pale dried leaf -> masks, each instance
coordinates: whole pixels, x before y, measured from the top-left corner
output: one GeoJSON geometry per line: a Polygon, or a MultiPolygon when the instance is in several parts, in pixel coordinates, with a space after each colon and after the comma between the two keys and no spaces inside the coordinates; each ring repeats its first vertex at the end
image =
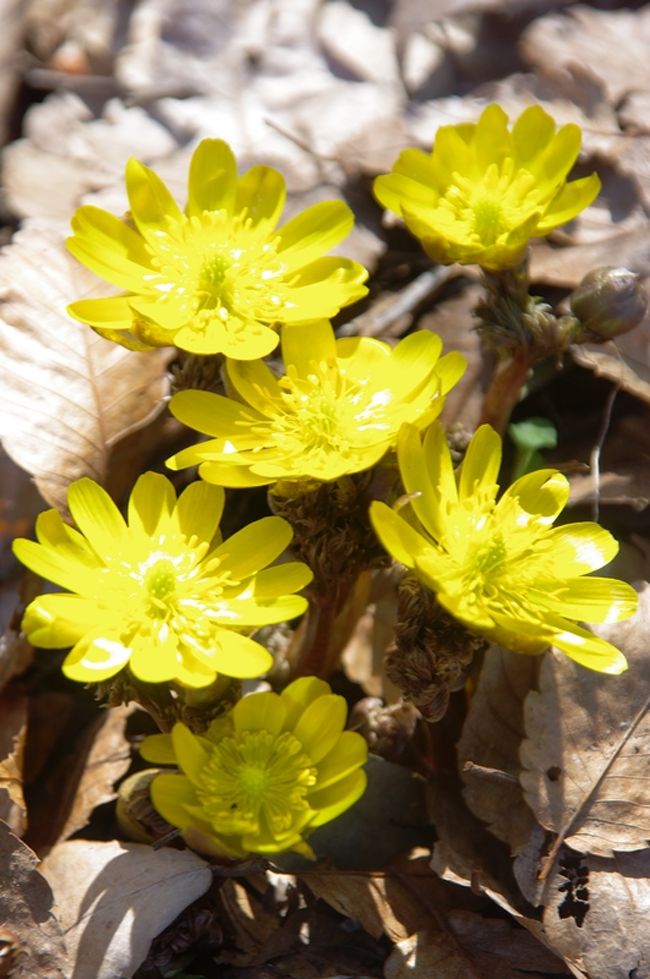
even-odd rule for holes
{"type": "Polygon", "coordinates": [[[141,106],[126,106],[115,98],[107,103],[100,118],[94,120],[87,105],[73,93],[58,93],[50,96],[42,103],[31,107],[25,116],[25,138],[11,143],[3,152],[3,181],[9,208],[20,216],[68,222],[73,211],[87,194],[123,183],[124,166],[131,155],[148,165],[166,156],[177,147],[176,139],[141,106]],[[56,195],[50,191],[56,185],[56,195]]]}
{"type": "Polygon", "coordinates": [[[647,89],[650,85],[650,64],[647,57],[647,51],[650,40],[650,10],[599,11],[583,6],[577,6],[565,14],[551,14],[533,21],[521,38],[520,49],[524,58],[543,73],[550,64],[554,70],[579,64],[586,68],[605,88],[609,101],[615,104],[627,93],[636,89],[647,89]]]}
{"type": "Polygon", "coordinates": [[[400,81],[393,32],[383,23],[373,22],[368,11],[341,0],[332,0],[323,7],[318,21],[317,36],[327,55],[336,61],[347,71],[359,80],[383,83],[400,81]]]}
{"type": "Polygon", "coordinates": [[[10,689],[5,689],[0,696],[0,717],[3,721],[0,725],[0,816],[18,836],[23,836],[27,822],[27,815],[23,789],[23,762],[27,722],[27,697],[24,691],[14,686],[10,689]]]}
{"type": "Polygon", "coordinates": [[[539,660],[535,657],[524,656],[493,646],[486,655],[458,746],[458,763],[465,786],[464,797],[471,811],[487,825],[492,833],[510,846],[511,852],[516,853],[526,843],[535,822],[531,811],[524,799],[519,780],[519,746],[524,736],[523,707],[524,700],[535,681],[539,660]]]}
{"type": "Polygon", "coordinates": [[[568,852],[561,856],[548,883],[543,922],[547,936],[558,954],[563,956],[575,974],[595,979],[644,979],[650,976],[650,938],[648,930],[648,920],[650,913],[650,851],[617,855],[612,860],[590,856],[578,857],[568,852]]]}
{"type": "Polygon", "coordinates": [[[563,841],[578,851],[609,857],[613,852],[643,849],[650,838],[650,779],[646,762],[650,749],[650,693],[650,661],[647,654],[648,618],[650,614],[650,586],[644,585],[639,593],[639,611],[633,619],[597,630],[626,653],[630,669],[620,676],[609,676],[585,669],[560,654],[546,654],[540,673],[539,692],[530,692],[525,703],[525,724],[527,736],[521,747],[522,773],[520,777],[527,801],[541,824],[556,835],[552,855],[563,841]]]}
{"type": "Polygon", "coordinates": [[[77,840],[58,844],[41,864],[41,870],[54,892],[56,906],[75,968],[69,979],[114,979],[118,976],[128,979],[145,959],[153,938],[163,930],[189,905],[209,888],[212,878],[210,867],[193,852],[168,849],[156,851],[145,845],[77,840]]]}
{"type": "Polygon", "coordinates": [[[102,482],[106,477],[111,448],[128,434],[142,427],[161,410],[168,386],[164,368],[170,352],[135,353],[103,339],[88,328],[69,319],[65,313],[66,303],[85,296],[96,280],[65,253],[59,229],[31,226],[20,232],[0,258],[0,280],[5,301],[0,322],[0,367],[6,380],[0,395],[0,435],[6,451],[18,464],[32,474],[43,497],[50,503],[63,508],[68,483],[85,475],[102,482]]]}
{"type": "Polygon", "coordinates": [[[52,911],[53,894],[48,883],[36,868],[38,863],[36,855],[12,833],[5,823],[0,820],[0,921],[2,925],[3,956],[7,950],[15,955],[15,964],[9,973],[13,979],[70,979],[71,975],[61,926],[52,911]]]}

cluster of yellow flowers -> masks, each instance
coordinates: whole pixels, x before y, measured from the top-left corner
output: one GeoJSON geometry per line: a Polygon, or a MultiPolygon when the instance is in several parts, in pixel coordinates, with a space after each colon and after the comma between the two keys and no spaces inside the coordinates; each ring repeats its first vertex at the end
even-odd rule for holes
{"type": "MultiPolygon", "coordinates": [[[[37,597],[26,610],[22,628],[35,646],[70,649],[62,670],[73,680],[98,683],[127,670],[138,681],[206,689],[219,676],[254,678],[268,673],[273,657],[252,635],[261,627],[297,618],[308,606],[299,591],[310,583],[313,571],[299,560],[274,564],[292,542],[292,528],[281,516],[266,516],[222,541],[219,531],[226,487],[278,486],[293,496],[373,467],[395,448],[405,496],[400,513],[378,500],[371,505],[370,521],[388,554],[415,574],[448,612],[479,634],[521,653],[539,653],[552,644],[586,667],[611,673],[626,669],[623,654],[578,623],[622,620],[636,610],[636,592],[620,580],[584,576],[609,562],[618,549],[610,534],[593,522],[552,526],[568,500],[568,480],[549,468],[521,476],[497,499],[502,440],[488,425],[477,430],[456,473],[438,415],[466,365],[460,353],[441,354],[441,340],[429,331],[416,331],[395,345],[364,337],[337,339],[328,319],[366,294],[366,269],[354,261],[326,255],[353,227],[352,211],[338,200],[316,204],[277,228],[285,197],[284,179],[270,167],[257,166],[238,177],[235,157],[223,140],[203,140],[191,158],[187,206],[182,212],[159,177],[134,159],[125,168],[130,214],[123,220],[95,207],[81,207],[74,216],[69,249],[83,264],[122,291],[114,297],[74,302],[68,312],[104,336],[135,350],[170,344],[194,354],[225,356],[225,395],[187,389],[174,395],[169,409],[184,425],[210,437],[177,453],[166,463],[173,471],[198,464],[200,478],[178,496],[167,477],[147,472],[135,483],[125,520],[106,492],[89,478],[69,487],[68,506],[77,530],[52,509],[39,515],[35,541],[17,539],[14,552],[25,565],[67,591],[37,597]],[[279,377],[263,360],[279,343],[285,370],[279,377]]],[[[153,782],[152,803],[194,846],[232,858],[291,849],[310,854],[306,834],[350,807],[364,791],[367,750],[361,735],[344,730],[347,706],[320,678],[303,676],[279,693],[249,693],[199,735],[181,723],[147,740],[142,753],[150,761],[178,766],[180,774],[160,774],[153,782]]],[[[570,124],[557,131],[554,121],[537,105],[525,110],[510,131],[504,110],[492,104],[476,123],[441,127],[431,154],[408,149],[374,186],[378,201],[399,215],[435,261],[481,264],[486,269],[511,268],[521,261],[529,240],[572,218],[595,198],[601,184],[595,175],[569,183],[566,179],[580,149],[580,131],[570,124]]]]}

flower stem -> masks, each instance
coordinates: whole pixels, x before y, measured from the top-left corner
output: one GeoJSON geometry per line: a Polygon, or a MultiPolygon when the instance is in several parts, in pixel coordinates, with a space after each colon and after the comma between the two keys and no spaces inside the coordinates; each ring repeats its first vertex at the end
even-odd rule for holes
{"type": "Polygon", "coordinates": [[[336,669],[341,654],[368,602],[371,583],[371,573],[365,570],[352,582],[348,580],[339,582],[336,586],[313,596],[308,613],[296,634],[288,655],[293,662],[293,676],[315,675],[326,680],[336,669]]]}
{"type": "Polygon", "coordinates": [[[510,357],[497,368],[489,387],[485,395],[481,419],[481,424],[489,424],[502,436],[505,431],[512,411],[518,402],[532,366],[533,361],[528,350],[519,350],[514,356],[510,357]]]}

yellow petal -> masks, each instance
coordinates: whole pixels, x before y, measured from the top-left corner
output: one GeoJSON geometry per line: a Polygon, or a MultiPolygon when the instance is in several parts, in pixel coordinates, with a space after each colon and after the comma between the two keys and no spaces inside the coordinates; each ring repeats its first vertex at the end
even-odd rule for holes
{"type": "Polygon", "coordinates": [[[285,728],[286,714],[286,707],[279,695],[270,692],[252,693],[239,700],[232,713],[236,732],[265,730],[274,735],[278,734],[285,728]]]}
{"type": "Polygon", "coordinates": [[[181,829],[189,828],[195,821],[188,812],[187,807],[197,805],[197,800],[194,788],[185,776],[173,774],[161,774],[154,778],[150,786],[150,794],[153,805],[157,812],[170,824],[181,829]]]}
{"type": "Polygon", "coordinates": [[[494,501],[498,488],[497,479],[501,463],[501,440],[497,433],[488,425],[482,425],[475,433],[471,440],[461,466],[458,493],[459,499],[464,500],[480,492],[483,499],[494,501]]]}
{"type": "Polygon", "coordinates": [[[618,544],[611,534],[597,524],[590,522],[581,522],[550,529],[544,538],[558,578],[572,578],[599,569],[612,560],[618,551],[618,544]]]}
{"type": "Polygon", "coordinates": [[[266,235],[271,233],[277,224],[283,208],[286,196],[285,178],[276,170],[267,166],[254,166],[238,180],[235,209],[237,213],[246,212],[246,216],[252,223],[252,227],[257,235],[266,235]]]}
{"type": "Polygon", "coordinates": [[[223,209],[229,214],[233,213],[237,182],[237,169],[235,157],[227,143],[219,139],[204,139],[199,144],[193,154],[190,164],[188,182],[188,201],[187,210],[189,215],[199,215],[204,211],[217,211],[223,209]]]}
{"type": "Polygon", "coordinates": [[[199,740],[184,723],[178,722],[173,727],[171,733],[171,740],[178,764],[191,783],[195,785],[200,784],[202,780],[201,776],[209,760],[209,756],[199,740]]]}
{"type": "Polygon", "coordinates": [[[368,745],[362,736],[352,731],[343,731],[334,747],[320,762],[317,769],[317,787],[319,791],[340,780],[347,777],[350,773],[367,762],[368,756],[368,745]]]}
{"type": "Polygon", "coordinates": [[[169,220],[182,221],[182,215],[180,210],[164,183],[153,171],[132,157],[127,163],[125,172],[127,189],[132,217],[141,233],[146,236],[158,232],[168,233],[169,228],[169,220]]]}
{"type": "Polygon", "coordinates": [[[213,657],[215,668],[225,675],[242,679],[257,677],[267,672],[271,668],[273,661],[271,656],[265,648],[253,640],[247,637],[226,629],[221,629],[217,631],[216,640],[217,645],[213,657]]]}
{"type": "Polygon", "coordinates": [[[180,495],[175,510],[175,516],[180,530],[187,540],[195,536],[200,541],[211,542],[217,533],[225,502],[225,494],[223,488],[197,481],[189,485],[180,495]]]}
{"type": "Polygon", "coordinates": [[[277,235],[277,253],[288,271],[293,271],[309,263],[323,255],[342,240],[352,229],[354,222],[354,215],[348,206],[341,201],[334,200],[317,203],[301,212],[281,227],[277,235]]]}
{"type": "Polygon", "coordinates": [[[128,523],[130,528],[134,528],[151,537],[157,534],[161,525],[167,527],[176,502],[176,494],[170,481],[160,473],[146,472],[138,478],[130,496],[128,507],[128,523]]]}
{"type": "Polygon", "coordinates": [[[253,522],[227,539],[212,554],[221,561],[220,572],[229,572],[235,580],[241,580],[267,566],[285,550],[294,535],[288,522],[282,518],[272,516],[253,522]]]}
{"type": "Polygon", "coordinates": [[[157,764],[163,764],[176,765],[176,755],[173,746],[170,734],[155,734],[146,737],[140,746],[140,755],[147,761],[157,764]]]}
{"type": "Polygon", "coordinates": [[[332,820],[352,806],[363,794],[367,785],[367,776],[363,770],[352,771],[346,778],[332,784],[321,791],[310,793],[308,797],[310,805],[317,810],[315,817],[311,820],[310,827],[315,828],[332,820]]]}
{"type": "Polygon", "coordinates": [[[280,565],[262,570],[256,574],[254,585],[254,596],[256,601],[264,601],[299,591],[312,581],[313,573],[307,565],[301,562],[285,562],[280,565]]]}
{"type": "Polygon", "coordinates": [[[601,187],[601,182],[598,176],[594,173],[589,176],[566,184],[554,198],[545,211],[537,226],[539,234],[545,234],[554,228],[571,220],[592,203],[599,194],[601,187]]]}
{"type": "Polygon", "coordinates": [[[347,706],[344,698],[338,695],[331,694],[320,697],[311,703],[304,711],[294,727],[294,734],[304,747],[306,752],[314,763],[318,763],[333,749],[341,734],[344,727],[347,715],[347,706]]]}
{"type": "Polygon", "coordinates": [[[67,306],[66,312],[74,319],[89,325],[114,330],[127,330],[132,328],[134,316],[127,298],[123,296],[112,297],[78,301],[67,306]]]}
{"type": "Polygon", "coordinates": [[[384,503],[379,501],[372,501],[369,512],[371,524],[383,546],[394,559],[407,567],[411,568],[415,567],[415,557],[425,551],[432,546],[423,536],[418,533],[384,503]]]}
{"type": "Polygon", "coordinates": [[[82,638],[71,651],[65,660],[62,667],[63,673],[70,679],[83,683],[103,681],[114,675],[122,669],[129,660],[132,650],[117,640],[90,634],[82,638]]]}
{"type": "Polygon", "coordinates": [[[314,676],[305,676],[292,681],[282,692],[280,696],[287,710],[287,715],[285,723],[285,729],[292,730],[305,709],[318,698],[331,693],[331,688],[327,682],[314,676]]]}
{"type": "Polygon", "coordinates": [[[328,320],[320,320],[305,326],[285,325],[282,330],[281,339],[281,346],[284,363],[295,367],[298,376],[306,378],[313,369],[313,364],[323,362],[334,361],[337,355],[337,346],[333,330],[328,320]]]}
{"type": "Polygon", "coordinates": [[[111,555],[127,538],[127,530],[125,522],[116,506],[104,489],[91,479],[84,477],[70,485],[67,496],[69,509],[75,522],[90,544],[100,556],[111,555]]]}

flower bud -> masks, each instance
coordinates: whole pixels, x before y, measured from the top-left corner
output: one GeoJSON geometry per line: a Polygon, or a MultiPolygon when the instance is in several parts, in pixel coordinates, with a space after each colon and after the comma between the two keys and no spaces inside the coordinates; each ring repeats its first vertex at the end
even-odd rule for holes
{"type": "Polygon", "coordinates": [[[637,275],[625,267],[600,267],[588,273],[570,297],[571,311],[580,322],[575,341],[604,342],[633,329],[645,316],[647,305],[647,297],[637,275]]]}

